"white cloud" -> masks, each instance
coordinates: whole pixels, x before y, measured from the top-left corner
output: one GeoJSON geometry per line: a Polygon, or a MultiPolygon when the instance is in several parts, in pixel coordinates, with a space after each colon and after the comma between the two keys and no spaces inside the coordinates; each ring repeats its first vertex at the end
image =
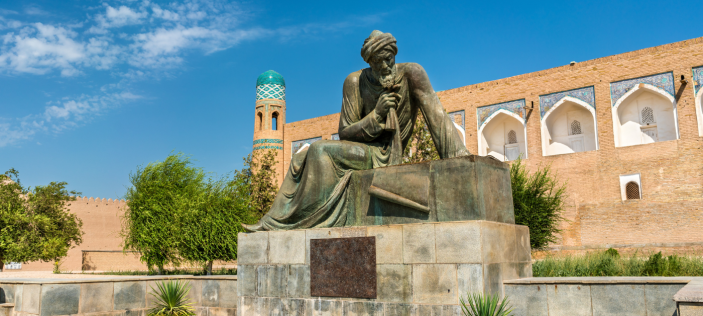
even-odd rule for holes
{"type": "Polygon", "coordinates": [[[82,95],[74,99],[66,98],[61,100],[49,102],[42,113],[13,120],[4,119],[0,118],[0,147],[10,145],[30,138],[40,132],[47,132],[58,133],[68,129],[80,126],[88,122],[95,117],[101,115],[110,109],[135,100],[143,98],[142,96],[136,95],[128,91],[120,92],[109,92],[97,95],[82,95]]]}

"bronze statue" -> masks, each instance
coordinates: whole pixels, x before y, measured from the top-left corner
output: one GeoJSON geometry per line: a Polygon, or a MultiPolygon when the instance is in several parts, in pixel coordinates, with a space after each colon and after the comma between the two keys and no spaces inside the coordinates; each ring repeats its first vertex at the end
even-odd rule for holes
{"type": "Polygon", "coordinates": [[[409,143],[418,111],[421,110],[441,159],[470,155],[453,124],[436,95],[425,71],[418,63],[395,64],[395,57],[398,51],[395,38],[389,33],[383,33],[376,30],[365,41],[360,54],[370,67],[350,74],[343,84],[343,99],[339,127],[340,141],[317,141],[304,151],[293,155],[289,170],[270,210],[257,224],[243,226],[249,231],[282,230],[344,226],[349,206],[349,180],[354,170],[363,170],[399,164],[403,150],[409,143]]]}

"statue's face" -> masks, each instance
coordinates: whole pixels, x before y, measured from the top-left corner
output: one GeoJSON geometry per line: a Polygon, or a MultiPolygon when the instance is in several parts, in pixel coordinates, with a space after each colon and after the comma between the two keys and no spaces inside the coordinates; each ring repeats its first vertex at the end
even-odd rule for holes
{"type": "Polygon", "coordinates": [[[382,76],[386,76],[392,74],[392,69],[395,63],[395,56],[392,51],[384,49],[377,53],[369,60],[369,64],[375,74],[382,76]]]}

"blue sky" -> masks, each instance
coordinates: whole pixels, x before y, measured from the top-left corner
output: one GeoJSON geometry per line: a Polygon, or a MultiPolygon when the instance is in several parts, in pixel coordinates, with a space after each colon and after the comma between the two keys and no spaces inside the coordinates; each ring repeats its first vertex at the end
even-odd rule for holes
{"type": "Polygon", "coordinates": [[[139,165],[164,159],[172,150],[187,153],[205,170],[222,175],[242,167],[242,157],[251,152],[254,117],[255,81],[259,74],[272,68],[284,76],[287,84],[287,121],[291,122],[338,112],[341,104],[341,86],[346,75],[366,66],[358,53],[365,37],[374,29],[390,32],[399,40],[397,62],[418,62],[425,67],[436,90],[444,90],[615,54],[703,36],[700,20],[703,1],[656,2],[652,1],[490,1],[424,2],[400,1],[274,1],[265,0],[238,2],[199,1],[0,1],[0,172],[16,167],[24,185],[34,186],[62,180],[87,197],[120,198],[129,184],[129,173],[139,165]]]}

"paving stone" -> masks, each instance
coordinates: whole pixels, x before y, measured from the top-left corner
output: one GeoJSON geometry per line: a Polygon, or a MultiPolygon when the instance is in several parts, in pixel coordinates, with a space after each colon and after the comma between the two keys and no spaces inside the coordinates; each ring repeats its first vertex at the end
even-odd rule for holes
{"type": "Polygon", "coordinates": [[[314,300],[313,307],[312,316],[343,316],[343,301],[337,300],[314,300]]]}
{"type": "Polygon", "coordinates": [[[259,232],[255,233],[238,233],[238,264],[266,264],[268,260],[268,232],[259,232]]]}
{"type": "Polygon", "coordinates": [[[521,225],[515,225],[516,241],[517,245],[516,261],[521,262],[531,262],[531,249],[530,242],[529,227],[521,225]]]}
{"type": "Polygon", "coordinates": [[[547,294],[547,298],[549,311],[549,315],[592,316],[591,300],[590,285],[562,284],[556,285],[552,284],[546,284],[547,294]]]}
{"type": "Polygon", "coordinates": [[[442,314],[443,310],[442,305],[419,305],[418,308],[418,315],[421,316],[442,316],[442,314]]]}
{"type": "Polygon", "coordinates": [[[471,292],[479,292],[483,293],[484,289],[483,274],[483,264],[458,264],[457,267],[458,291],[458,295],[461,297],[471,292]]]}
{"type": "Polygon", "coordinates": [[[547,296],[546,285],[540,284],[510,285],[506,284],[504,289],[505,293],[505,297],[507,297],[510,304],[514,309],[513,314],[515,315],[532,316],[548,316],[547,296]]]}
{"type": "Polygon", "coordinates": [[[89,283],[81,284],[80,293],[80,301],[79,312],[82,313],[105,312],[113,310],[114,286],[114,282],[105,282],[103,283],[89,283]]]}
{"type": "Polygon", "coordinates": [[[502,296],[502,274],[503,276],[502,270],[503,264],[499,263],[494,263],[490,264],[483,264],[483,275],[484,293],[489,293],[496,294],[502,296]]]}
{"type": "Polygon", "coordinates": [[[469,222],[455,222],[439,223],[435,224],[436,246],[436,263],[481,263],[481,222],[477,221],[471,221],[469,222]]]}
{"type": "Polygon", "coordinates": [[[411,281],[412,267],[411,265],[394,264],[382,264],[377,266],[377,300],[383,302],[391,302],[412,303],[412,285],[411,281]]]}
{"type": "Polygon", "coordinates": [[[413,304],[391,303],[385,303],[384,306],[384,312],[385,316],[414,316],[418,315],[418,309],[419,309],[418,305],[413,304]]]}
{"type": "Polygon", "coordinates": [[[676,310],[676,302],[672,299],[677,292],[685,285],[683,284],[647,284],[644,286],[646,306],[646,315],[664,315],[669,316],[673,315],[676,310]]]}
{"type": "Polygon", "coordinates": [[[79,301],[81,289],[81,284],[49,284],[42,286],[41,295],[41,311],[40,316],[77,314],[79,311],[79,301]]]}
{"type": "Polygon", "coordinates": [[[403,261],[405,264],[420,263],[436,263],[435,232],[434,224],[417,224],[415,225],[403,225],[403,261]]]}
{"type": "Polygon", "coordinates": [[[271,265],[257,266],[257,292],[258,296],[269,297],[286,297],[287,288],[287,284],[288,266],[282,265],[271,266],[271,265]]]}
{"type": "Polygon", "coordinates": [[[208,307],[207,310],[208,314],[206,315],[211,316],[236,316],[237,314],[237,310],[236,308],[232,308],[212,307],[208,307]]]}
{"type": "Polygon", "coordinates": [[[290,265],[287,280],[287,296],[293,298],[306,298],[310,297],[310,267],[307,265],[290,265]]]}
{"type": "Polygon", "coordinates": [[[402,249],[403,239],[403,228],[399,225],[394,225],[390,226],[368,226],[368,236],[376,236],[376,258],[377,264],[385,264],[402,263],[403,261],[402,249]]]}
{"type": "Polygon", "coordinates": [[[458,296],[457,269],[456,265],[448,264],[423,264],[419,265],[413,265],[413,273],[412,277],[413,281],[413,302],[423,304],[440,304],[445,305],[458,304],[458,296]]]}
{"type": "Polygon", "coordinates": [[[269,263],[274,264],[305,264],[305,248],[306,234],[304,230],[294,230],[292,231],[273,231],[269,232],[269,263]]]}
{"type": "Polygon", "coordinates": [[[22,301],[21,307],[22,305],[21,311],[26,313],[37,314],[39,313],[39,308],[41,300],[41,285],[37,284],[24,284],[23,287],[22,301]]]}
{"type": "Polygon", "coordinates": [[[483,263],[493,263],[514,262],[516,261],[517,245],[515,241],[515,230],[514,225],[482,221],[481,223],[482,229],[481,234],[482,240],[481,240],[483,256],[483,263]]]}
{"type": "Polygon", "coordinates": [[[442,316],[464,316],[464,315],[459,305],[444,305],[442,308],[442,316]]]}
{"type": "Polygon", "coordinates": [[[616,315],[622,316],[635,315],[646,315],[644,288],[644,284],[592,284],[590,288],[593,312],[593,315],[601,315],[605,316],[616,315]]]}
{"type": "Polygon", "coordinates": [[[237,290],[238,296],[255,296],[257,292],[256,285],[257,287],[257,279],[256,272],[257,266],[253,265],[238,265],[237,270],[237,278],[238,276],[237,285],[238,289],[237,290]]]}
{"type": "Polygon", "coordinates": [[[372,302],[346,301],[348,302],[344,302],[344,316],[384,316],[384,303],[372,302]]]}

